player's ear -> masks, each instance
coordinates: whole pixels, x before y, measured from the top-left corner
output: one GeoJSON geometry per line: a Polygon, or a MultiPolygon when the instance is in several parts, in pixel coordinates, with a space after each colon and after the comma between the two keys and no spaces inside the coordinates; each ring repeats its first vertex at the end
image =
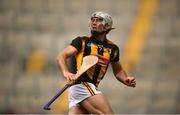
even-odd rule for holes
{"type": "Polygon", "coordinates": [[[110,28],[110,24],[109,26],[107,23],[104,25],[104,29],[107,30],[110,28]]]}

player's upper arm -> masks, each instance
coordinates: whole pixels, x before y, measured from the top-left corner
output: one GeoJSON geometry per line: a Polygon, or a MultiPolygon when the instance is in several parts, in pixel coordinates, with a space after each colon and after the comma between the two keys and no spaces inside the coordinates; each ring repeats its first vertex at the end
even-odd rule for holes
{"type": "Polygon", "coordinates": [[[73,39],[70,45],[65,48],[64,50],[59,53],[58,58],[58,59],[61,58],[66,59],[70,56],[75,55],[81,50],[82,44],[82,38],[80,37],[76,37],[78,38],[73,39]]]}
{"type": "Polygon", "coordinates": [[[76,55],[78,52],[78,50],[74,47],[71,45],[67,46],[60,54],[65,56],[68,57],[74,55],[76,55]]]}
{"type": "Polygon", "coordinates": [[[113,71],[114,75],[116,76],[122,69],[122,67],[119,61],[115,62],[112,62],[111,64],[113,71]]]}

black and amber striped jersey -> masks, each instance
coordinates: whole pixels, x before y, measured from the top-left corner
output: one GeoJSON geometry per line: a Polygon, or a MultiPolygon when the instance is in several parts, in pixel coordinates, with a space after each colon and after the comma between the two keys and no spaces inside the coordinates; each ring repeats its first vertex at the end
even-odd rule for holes
{"type": "Polygon", "coordinates": [[[72,40],[71,45],[76,48],[78,52],[76,56],[75,55],[76,61],[76,70],[79,70],[80,67],[82,62],[83,57],[89,55],[94,55],[98,56],[99,60],[98,64],[97,64],[91,68],[81,76],[81,81],[84,81],[93,83],[96,87],[98,86],[100,82],[103,78],[107,70],[108,66],[110,62],[115,62],[119,61],[119,49],[114,43],[107,39],[103,41],[100,41],[96,39],[97,38],[82,36],[84,37],[78,37],[72,40]]]}

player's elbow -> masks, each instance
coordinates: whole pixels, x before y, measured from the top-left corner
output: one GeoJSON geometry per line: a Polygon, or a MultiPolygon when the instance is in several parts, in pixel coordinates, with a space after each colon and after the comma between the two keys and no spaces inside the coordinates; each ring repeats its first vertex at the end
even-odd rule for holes
{"type": "Polygon", "coordinates": [[[60,59],[60,57],[58,55],[56,58],[56,63],[58,63],[60,59]]]}

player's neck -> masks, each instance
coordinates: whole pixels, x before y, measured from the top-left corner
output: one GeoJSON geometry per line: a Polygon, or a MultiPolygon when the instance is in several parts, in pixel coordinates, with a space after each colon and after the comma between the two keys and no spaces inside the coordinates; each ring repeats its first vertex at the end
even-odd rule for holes
{"type": "Polygon", "coordinates": [[[96,39],[100,41],[102,41],[106,40],[106,34],[102,34],[97,36],[96,35],[96,39]]]}

